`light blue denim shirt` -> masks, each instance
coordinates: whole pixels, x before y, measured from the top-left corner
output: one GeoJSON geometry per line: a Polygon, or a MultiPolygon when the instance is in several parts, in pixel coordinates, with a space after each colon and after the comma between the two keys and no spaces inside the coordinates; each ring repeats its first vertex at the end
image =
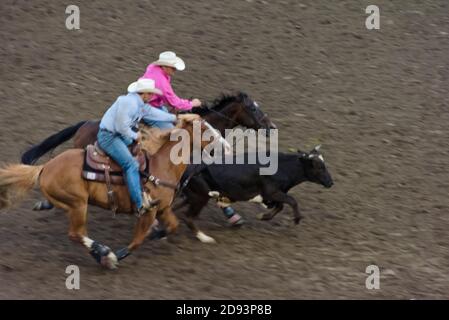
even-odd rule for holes
{"type": "Polygon", "coordinates": [[[118,133],[125,137],[135,140],[138,134],[131,129],[136,126],[139,121],[144,120],[145,122],[156,121],[163,121],[172,122],[176,121],[176,116],[172,114],[162,111],[144,103],[141,97],[136,93],[127,93],[129,94],[120,96],[105,113],[100,123],[100,128],[105,129],[114,133],[118,133]]]}

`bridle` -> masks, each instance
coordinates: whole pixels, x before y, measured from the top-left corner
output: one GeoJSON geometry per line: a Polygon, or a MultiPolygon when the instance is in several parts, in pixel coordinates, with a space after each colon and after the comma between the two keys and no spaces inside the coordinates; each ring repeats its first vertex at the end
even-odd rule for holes
{"type": "MultiPolygon", "coordinates": [[[[175,194],[172,200],[173,201],[187,184],[194,174],[191,174],[182,185],[179,183],[175,184],[167,181],[164,181],[151,174],[145,175],[145,177],[156,187],[160,187],[158,186],[169,188],[175,190],[175,194]]],[[[212,131],[214,138],[224,146],[226,150],[230,150],[231,147],[229,143],[221,136],[220,132],[207,122],[206,120],[202,119],[200,123],[204,124],[207,129],[212,131]]]]}
{"type": "MultiPolygon", "coordinates": [[[[252,103],[251,107],[254,107],[254,110],[251,110],[251,114],[253,117],[253,118],[260,127],[264,127],[263,121],[267,119],[267,114],[261,111],[259,106],[257,102],[256,101],[252,101],[252,103]],[[261,117],[257,117],[257,111],[259,111],[262,115],[261,117]]],[[[247,106],[245,103],[245,107],[247,106]]]]}
{"type": "MultiPolygon", "coordinates": [[[[262,129],[264,126],[263,121],[268,117],[266,113],[264,113],[261,111],[259,106],[256,101],[250,101],[252,102],[250,106],[246,103],[246,98],[243,102],[246,110],[248,108],[254,107],[254,110],[250,110],[250,113],[253,119],[262,129]],[[262,115],[261,117],[257,116],[257,110],[258,112],[259,110],[262,115]]],[[[208,111],[218,115],[219,116],[230,121],[235,125],[241,125],[238,122],[222,113],[222,112],[217,111],[212,108],[207,108],[208,111]]]]}

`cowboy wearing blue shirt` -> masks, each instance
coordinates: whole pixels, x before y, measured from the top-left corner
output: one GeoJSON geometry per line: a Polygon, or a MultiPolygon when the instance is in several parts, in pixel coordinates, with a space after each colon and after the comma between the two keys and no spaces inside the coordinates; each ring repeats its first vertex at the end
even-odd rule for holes
{"type": "Polygon", "coordinates": [[[141,79],[129,85],[128,90],[128,94],[120,96],[105,113],[100,123],[100,129],[97,137],[99,146],[115,161],[121,166],[124,171],[128,188],[132,202],[136,205],[139,216],[145,213],[159,201],[156,200],[144,205],[142,195],[138,163],[133,157],[127,147],[134,141],[140,141],[141,137],[140,132],[133,131],[133,128],[137,127],[138,122],[142,120],[146,122],[159,121],[166,122],[171,124],[177,120],[176,116],[153,107],[147,104],[155,93],[159,95],[163,92],[156,88],[153,79],[141,79]]]}

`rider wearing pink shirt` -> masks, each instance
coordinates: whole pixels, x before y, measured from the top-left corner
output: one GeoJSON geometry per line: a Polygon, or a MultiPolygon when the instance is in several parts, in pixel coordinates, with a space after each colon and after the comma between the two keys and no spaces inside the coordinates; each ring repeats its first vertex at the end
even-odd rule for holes
{"type": "MultiPolygon", "coordinates": [[[[152,79],[155,81],[155,86],[163,93],[159,95],[155,95],[150,99],[149,104],[152,106],[168,112],[166,106],[170,106],[179,110],[189,110],[193,107],[200,107],[202,102],[198,99],[194,99],[190,100],[179,98],[174,92],[171,86],[171,78],[177,70],[181,71],[185,69],[185,63],[181,58],[177,57],[175,53],[170,51],[160,53],[158,60],[150,64],[141,78],[152,79]]],[[[231,225],[238,226],[243,223],[242,217],[234,211],[232,207],[229,206],[221,209],[231,225]]],[[[163,129],[173,128],[173,125],[169,122],[154,121],[146,124],[163,129]]]]}
{"type": "Polygon", "coordinates": [[[154,107],[165,109],[164,106],[170,106],[179,110],[189,110],[193,107],[197,107],[201,106],[201,101],[197,99],[190,100],[181,98],[176,95],[171,85],[171,78],[177,70],[181,71],[185,69],[185,62],[173,52],[167,51],[161,53],[158,60],[150,64],[141,78],[154,79],[156,88],[162,91],[162,95],[152,98],[149,103],[154,107]]]}

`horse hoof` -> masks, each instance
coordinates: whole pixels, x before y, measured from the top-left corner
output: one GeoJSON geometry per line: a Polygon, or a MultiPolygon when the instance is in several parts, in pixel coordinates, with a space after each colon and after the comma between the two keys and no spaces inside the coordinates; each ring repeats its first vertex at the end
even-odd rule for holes
{"type": "Polygon", "coordinates": [[[90,252],[90,253],[99,264],[106,268],[110,269],[114,269],[116,268],[118,264],[118,260],[116,255],[114,254],[110,248],[106,246],[96,242],[94,242],[91,247],[92,248],[90,252]]]}
{"type": "Polygon", "coordinates": [[[36,202],[32,209],[34,211],[40,211],[41,209],[41,201],[37,201],[39,202],[36,202]]]}
{"type": "Polygon", "coordinates": [[[51,209],[54,207],[49,201],[45,200],[44,201],[40,201],[36,202],[33,208],[34,211],[50,210],[51,209]]]}
{"type": "Polygon", "coordinates": [[[124,248],[117,250],[115,253],[116,256],[119,261],[125,258],[131,254],[131,253],[127,247],[124,247],[124,248]]]}
{"type": "Polygon", "coordinates": [[[167,232],[165,229],[161,229],[158,227],[156,227],[152,229],[150,234],[149,237],[150,240],[158,240],[166,238],[167,234],[167,232]]]}
{"type": "Polygon", "coordinates": [[[207,235],[200,231],[196,234],[197,239],[198,239],[203,243],[207,243],[212,244],[216,243],[215,239],[211,237],[207,236],[207,235]]]}
{"type": "Polygon", "coordinates": [[[102,255],[100,264],[104,267],[111,270],[116,269],[118,265],[118,260],[116,255],[112,252],[110,252],[107,256],[103,256],[102,255]]]}

